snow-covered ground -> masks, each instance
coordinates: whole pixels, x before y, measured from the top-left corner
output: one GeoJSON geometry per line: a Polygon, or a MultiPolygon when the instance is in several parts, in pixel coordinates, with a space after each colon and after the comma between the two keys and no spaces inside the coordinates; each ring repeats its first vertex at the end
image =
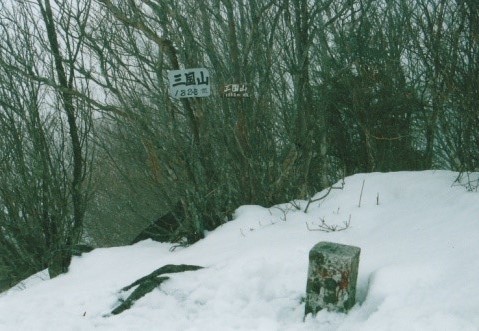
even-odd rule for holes
{"type": "MultiPolygon", "coordinates": [[[[169,252],[170,245],[146,241],[127,247],[99,249],[74,259],[69,273],[52,280],[42,280],[46,275],[36,275],[0,297],[0,330],[43,330],[47,331],[66,330],[249,330],[397,330],[466,331],[479,329],[479,193],[466,191],[463,187],[452,185],[457,174],[444,171],[411,172],[362,174],[346,178],[343,190],[333,190],[324,200],[312,204],[306,214],[289,204],[268,208],[257,206],[243,206],[236,211],[234,220],[208,234],[206,238],[190,247],[169,252]],[[361,247],[357,303],[348,314],[321,311],[315,318],[309,316],[303,321],[304,302],[309,249],[320,241],[329,241],[361,247]],[[106,316],[118,302],[120,288],[166,264],[199,264],[207,268],[198,271],[175,274],[157,289],[141,299],[129,310],[117,316],[106,316]],[[334,232],[308,231],[321,225],[321,220],[332,226],[341,226],[350,219],[350,227],[344,231],[334,232]],[[364,187],[359,208],[360,193],[364,181],[364,187]]],[[[298,205],[305,206],[305,201],[298,201],[298,205]]]]}

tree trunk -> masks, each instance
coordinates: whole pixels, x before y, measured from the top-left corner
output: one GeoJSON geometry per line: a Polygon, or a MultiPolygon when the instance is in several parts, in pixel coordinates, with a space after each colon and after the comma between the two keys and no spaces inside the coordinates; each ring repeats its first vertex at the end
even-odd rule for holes
{"type": "Polygon", "coordinates": [[[83,227],[84,207],[85,202],[82,192],[82,188],[84,167],[81,142],[79,137],[76,113],[73,97],[73,70],[71,70],[69,79],[65,70],[59,44],[57,37],[57,32],[51,7],[50,0],[37,0],[41,10],[43,22],[46,29],[51,53],[54,60],[54,66],[59,86],[59,92],[67,119],[72,153],[73,166],[71,184],[71,200],[73,211],[73,222],[71,230],[66,233],[67,238],[58,237],[52,239],[55,245],[64,240],[63,245],[60,245],[61,248],[52,251],[51,263],[49,267],[49,272],[54,276],[67,271],[71,260],[72,252],[70,248],[80,240],[83,227]]]}

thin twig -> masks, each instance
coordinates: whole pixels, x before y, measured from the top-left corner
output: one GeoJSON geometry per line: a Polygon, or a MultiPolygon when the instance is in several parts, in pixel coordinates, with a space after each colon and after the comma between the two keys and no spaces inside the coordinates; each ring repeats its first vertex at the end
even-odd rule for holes
{"type": "Polygon", "coordinates": [[[330,186],[327,191],[324,195],[320,197],[315,199],[309,198],[308,202],[304,211],[304,213],[308,213],[307,212],[311,203],[316,202],[322,200],[328,196],[333,189],[341,189],[341,191],[344,187],[344,181],[343,179],[341,186],[339,187],[330,186]]]}
{"type": "Polygon", "coordinates": [[[360,195],[358,206],[359,208],[361,207],[361,203],[363,191],[365,182],[365,179],[363,179],[361,190],[360,195]]]}
{"type": "Polygon", "coordinates": [[[309,224],[306,221],[306,226],[309,231],[333,232],[338,232],[343,231],[349,228],[350,226],[351,219],[351,215],[349,215],[349,217],[348,221],[344,222],[342,226],[336,225],[331,225],[327,224],[324,218],[321,218],[321,224],[319,224],[317,228],[310,228],[309,224]]]}

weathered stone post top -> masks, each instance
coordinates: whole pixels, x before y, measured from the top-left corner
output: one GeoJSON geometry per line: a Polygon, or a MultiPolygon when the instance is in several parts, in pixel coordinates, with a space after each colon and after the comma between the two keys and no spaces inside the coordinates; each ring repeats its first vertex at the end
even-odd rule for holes
{"type": "Polygon", "coordinates": [[[319,242],[310,250],[308,276],[306,290],[306,297],[305,316],[310,313],[315,314],[320,310],[325,308],[329,310],[345,312],[355,305],[355,301],[356,287],[358,272],[360,248],[353,246],[346,245],[329,242],[319,242]]]}

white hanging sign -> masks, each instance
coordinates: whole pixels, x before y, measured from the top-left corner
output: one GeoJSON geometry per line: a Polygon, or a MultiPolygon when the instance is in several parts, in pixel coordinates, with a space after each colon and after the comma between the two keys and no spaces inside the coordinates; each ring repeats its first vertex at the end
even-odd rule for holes
{"type": "Polygon", "coordinates": [[[191,69],[174,70],[168,71],[168,77],[171,97],[176,98],[207,97],[211,94],[209,71],[205,68],[189,68],[191,69]]]}

